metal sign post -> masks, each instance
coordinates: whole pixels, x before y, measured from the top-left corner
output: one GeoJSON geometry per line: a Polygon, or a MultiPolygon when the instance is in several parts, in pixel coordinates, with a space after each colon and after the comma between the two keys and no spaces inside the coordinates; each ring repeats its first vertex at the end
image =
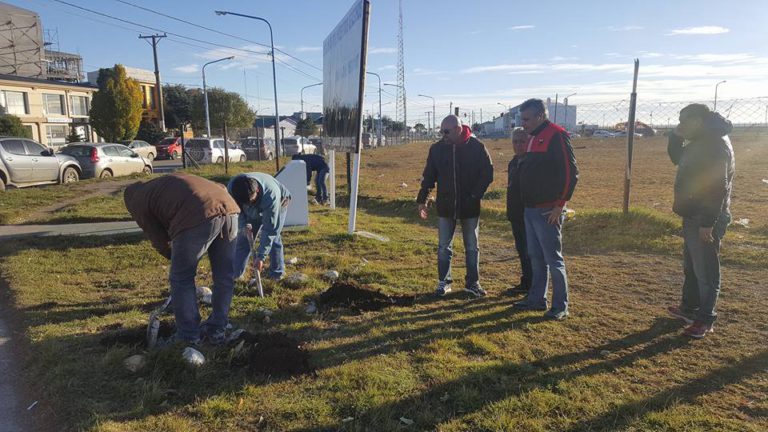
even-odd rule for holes
{"type": "Polygon", "coordinates": [[[639,68],[639,60],[635,58],[634,65],[634,70],[633,87],[631,95],[628,119],[627,128],[627,160],[625,176],[623,210],[623,214],[627,215],[629,211],[631,180],[631,175],[635,126],[636,105],[637,93],[636,94],[639,68]]]}

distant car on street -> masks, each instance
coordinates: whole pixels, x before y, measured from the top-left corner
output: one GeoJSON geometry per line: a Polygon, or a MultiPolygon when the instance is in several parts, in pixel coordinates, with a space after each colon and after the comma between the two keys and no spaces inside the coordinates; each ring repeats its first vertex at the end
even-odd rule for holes
{"type": "Polygon", "coordinates": [[[605,130],[596,130],[592,135],[592,137],[601,138],[611,138],[616,136],[617,135],[613,132],[605,130]]]}
{"type": "Polygon", "coordinates": [[[292,156],[296,154],[314,154],[316,149],[314,144],[309,143],[308,139],[300,136],[293,136],[289,137],[283,138],[283,148],[285,153],[284,156],[292,156]]]}
{"type": "Polygon", "coordinates": [[[275,143],[273,139],[267,138],[248,137],[239,140],[238,143],[240,147],[244,152],[246,154],[247,160],[270,160],[274,158],[275,150],[275,143]]]}
{"type": "MultiPolygon", "coordinates": [[[[628,136],[628,132],[626,131],[619,131],[614,134],[614,137],[626,137],[628,136]]],[[[634,135],[635,138],[641,138],[644,136],[640,133],[635,132],[634,135]]]]}
{"type": "Polygon", "coordinates": [[[181,139],[180,137],[168,137],[165,138],[155,145],[156,151],[155,155],[157,159],[169,159],[174,160],[179,158],[182,154],[181,139]]]}
{"type": "Polygon", "coordinates": [[[315,146],[315,154],[324,155],[325,155],[325,148],[323,143],[323,139],[319,137],[309,137],[308,139],[310,144],[316,145],[315,146]]]}
{"type": "Polygon", "coordinates": [[[152,161],[140,155],[124,145],[115,143],[79,143],[65,146],[60,153],[76,158],[82,168],[83,178],[104,178],[128,175],[135,173],[151,174],[153,170],[152,161]]]}
{"type": "Polygon", "coordinates": [[[366,133],[362,133],[362,144],[364,148],[374,148],[386,145],[386,136],[382,135],[380,143],[376,135],[377,134],[366,133]]]}
{"type": "Polygon", "coordinates": [[[23,187],[41,185],[74,183],[80,179],[82,172],[80,165],[76,159],[67,155],[57,154],[51,149],[47,149],[42,145],[30,139],[15,137],[0,137],[0,192],[8,187],[23,187]]]}
{"type": "Polygon", "coordinates": [[[154,160],[157,153],[156,147],[150,144],[145,141],[139,140],[126,140],[119,143],[126,146],[143,157],[150,160],[154,160]]]}
{"type": "MultiPolygon", "coordinates": [[[[193,138],[186,142],[185,147],[190,157],[197,163],[215,163],[220,164],[224,162],[225,155],[224,146],[226,141],[222,138],[193,138]]],[[[227,153],[229,162],[244,162],[247,158],[243,150],[239,149],[232,143],[228,143],[227,153]]]]}

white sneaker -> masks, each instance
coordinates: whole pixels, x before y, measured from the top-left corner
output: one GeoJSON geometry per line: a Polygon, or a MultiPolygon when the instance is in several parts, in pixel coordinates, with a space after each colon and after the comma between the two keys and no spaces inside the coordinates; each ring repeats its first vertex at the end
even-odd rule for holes
{"type": "Polygon", "coordinates": [[[439,281],[438,286],[437,284],[436,294],[441,297],[452,291],[451,284],[450,282],[443,281],[439,281]]]}

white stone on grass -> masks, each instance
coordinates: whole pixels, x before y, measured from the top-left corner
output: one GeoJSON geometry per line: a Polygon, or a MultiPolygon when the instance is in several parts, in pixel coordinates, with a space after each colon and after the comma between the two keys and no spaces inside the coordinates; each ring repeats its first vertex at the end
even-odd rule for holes
{"type": "Polygon", "coordinates": [[[205,359],[204,355],[192,347],[188,347],[183,350],[182,356],[186,363],[192,366],[197,367],[202,367],[205,363],[205,359]]]}

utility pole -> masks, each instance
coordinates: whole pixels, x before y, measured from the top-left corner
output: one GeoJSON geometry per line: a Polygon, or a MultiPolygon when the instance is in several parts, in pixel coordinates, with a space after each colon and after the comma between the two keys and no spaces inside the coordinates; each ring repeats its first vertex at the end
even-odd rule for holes
{"type": "Polygon", "coordinates": [[[148,36],[139,35],[139,39],[151,39],[150,43],[153,49],[154,65],[155,70],[154,70],[156,81],[156,87],[158,102],[157,108],[159,108],[160,116],[159,126],[165,133],[166,129],[165,124],[163,95],[160,76],[157,53],[157,45],[160,39],[167,37],[165,33],[162,35],[156,34],[148,36]]]}

